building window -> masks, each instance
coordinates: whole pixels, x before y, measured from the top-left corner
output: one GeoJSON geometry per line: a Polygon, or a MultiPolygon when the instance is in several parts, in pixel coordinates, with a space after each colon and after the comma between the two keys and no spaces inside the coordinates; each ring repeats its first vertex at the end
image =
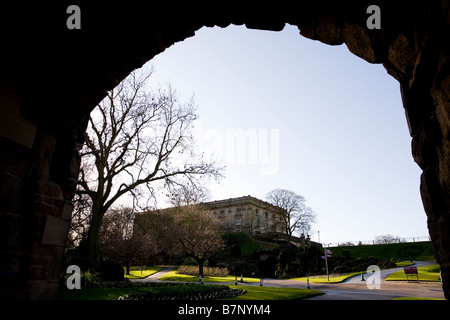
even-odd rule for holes
{"type": "Polygon", "coordinates": [[[259,228],[259,224],[260,222],[259,217],[256,217],[255,222],[255,227],[258,228],[259,228]]]}
{"type": "Polygon", "coordinates": [[[236,221],[236,226],[241,226],[242,222],[242,218],[237,218],[236,221]]]}
{"type": "Polygon", "coordinates": [[[264,230],[268,230],[268,221],[265,221],[264,228],[264,230]]]}

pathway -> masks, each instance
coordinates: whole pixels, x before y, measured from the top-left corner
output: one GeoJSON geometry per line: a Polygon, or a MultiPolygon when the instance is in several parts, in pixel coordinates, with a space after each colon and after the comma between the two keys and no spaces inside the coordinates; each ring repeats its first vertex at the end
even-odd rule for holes
{"type": "MultiPolygon", "coordinates": [[[[310,289],[317,290],[324,292],[326,294],[309,298],[307,300],[390,300],[401,297],[422,297],[444,299],[441,283],[431,282],[426,282],[384,281],[390,273],[404,269],[402,268],[392,268],[394,269],[381,270],[381,289],[368,289],[366,281],[361,281],[361,275],[350,278],[344,282],[340,283],[310,283],[310,289]]],[[[307,283],[295,280],[283,280],[266,278],[262,280],[264,286],[277,287],[286,287],[307,289],[307,283]]],[[[131,281],[151,282],[159,280],[162,276],[177,268],[175,267],[168,267],[144,279],[136,279],[131,281]]],[[[433,262],[419,261],[415,261],[417,267],[433,264],[433,262]]],[[[240,286],[259,286],[259,283],[239,283],[240,286]]],[[[221,282],[215,283],[208,282],[208,284],[235,284],[221,282]]]]}
{"type": "MultiPolygon", "coordinates": [[[[341,283],[335,284],[310,284],[311,289],[317,290],[325,292],[325,295],[318,296],[310,298],[312,300],[390,300],[401,297],[420,297],[444,299],[444,295],[442,289],[442,284],[434,282],[418,282],[396,281],[385,281],[388,275],[394,272],[402,271],[403,267],[381,270],[380,277],[381,281],[379,289],[369,289],[367,285],[367,280],[370,275],[366,274],[364,276],[366,281],[361,281],[361,275],[354,276],[341,283]]],[[[414,265],[418,267],[428,266],[436,263],[427,261],[414,261],[414,265]]]]}
{"type": "Polygon", "coordinates": [[[130,281],[143,282],[151,282],[160,281],[159,278],[160,278],[169,272],[177,268],[176,266],[169,266],[145,278],[141,279],[134,279],[130,281]]]}

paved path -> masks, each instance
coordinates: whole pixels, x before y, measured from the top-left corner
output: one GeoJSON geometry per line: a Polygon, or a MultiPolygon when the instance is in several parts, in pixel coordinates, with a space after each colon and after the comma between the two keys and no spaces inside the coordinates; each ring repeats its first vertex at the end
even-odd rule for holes
{"type": "MultiPolygon", "coordinates": [[[[381,269],[380,274],[381,280],[383,281],[392,273],[399,271],[403,271],[403,267],[396,267],[398,268],[394,268],[382,270],[381,269]]],[[[437,263],[430,261],[412,261],[414,262],[414,266],[418,267],[422,267],[432,265],[437,263]]],[[[344,283],[361,283],[361,275],[357,275],[359,276],[352,277],[347,279],[344,283]]],[[[365,273],[364,272],[364,277],[366,278],[370,276],[365,273]]]]}
{"type": "MultiPolygon", "coordinates": [[[[361,281],[361,275],[354,276],[339,284],[310,284],[311,289],[318,290],[326,293],[323,295],[310,298],[312,300],[390,300],[401,297],[420,297],[444,299],[441,283],[431,282],[384,281],[388,275],[397,271],[403,271],[403,267],[381,270],[380,277],[381,281],[379,289],[369,289],[367,285],[367,280],[370,275],[364,275],[366,281],[361,281]]],[[[416,267],[421,267],[435,264],[434,262],[422,261],[414,261],[416,267]]]]}
{"type": "MultiPolygon", "coordinates": [[[[381,271],[381,285],[380,289],[368,289],[366,281],[361,281],[361,275],[350,278],[344,282],[332,284],[324,283],[311,283],[309,288],[324,292],[324,295],[308,298],[308,300],[390,300],[401,297],[422,297],[444,299],[441,283],[431,282],[426,282],[384,281],[389,274],[404,269],[402,268],[394,268],[381,271]]],[[[262,280],[264,286],[301,288],[306,289],[307,283],[295,280],[283,280],[266,278],[262,280]]],[[[145,282],[160,281],[158,279],[170,271],[177,267],[168,267],[144,279],[137,279],[131,281],[141,281],[145,282]]],[[[429,265],[434,263],[423,261],[415,261],[417,267],[429,265]]],[[[259,283],[239,283],[240,286],[259,286],[259,283]]],[[[235,284],[221,282],[219,284],[235,284]]],[[[207,284],[214,284],[209,282],[207,284]]]]}
{"type": "Polygon", "coordinates": [[[144,282],[152,282],[159,281],[159,277],[160,278],[169,272],[177,268],[176,266],[168,266],[170,267],[166,267],[160,271],[157,272],[143,279],[135,279],[131,281],[144,282]]]}

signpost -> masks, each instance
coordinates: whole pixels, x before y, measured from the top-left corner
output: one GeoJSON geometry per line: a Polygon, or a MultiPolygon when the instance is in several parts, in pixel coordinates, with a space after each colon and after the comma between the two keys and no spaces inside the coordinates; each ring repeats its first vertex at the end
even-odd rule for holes
{"type": "Polygon", "coordinates": [[[327,258],[330,258],[332,253],[330,250],[326,249],[325,250],[325,255],[320,257],[324,259],[325,259],[326,267],[327,277],[327,281],[329,281],[329,274],[328,267],[327,258]]]}
{"type": "Polygon", "coordinates": [[[411,267],[404,267],[404,272],[406,276],[408,282],[413,279],[410,278],[415,278],[415,281],[419,282],[418,273],[417,267],[413,266],[409,266],[411,267]]]}

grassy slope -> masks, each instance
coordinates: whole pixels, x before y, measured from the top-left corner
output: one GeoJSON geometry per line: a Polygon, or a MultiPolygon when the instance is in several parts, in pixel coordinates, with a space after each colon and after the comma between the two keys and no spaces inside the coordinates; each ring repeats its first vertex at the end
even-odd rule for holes
{"type": "Polygon", "coordinates": [[[228,249],[224,250],[224,255],[231,255],[230,249],[232,244],[238,244],[241,250],[241,256],[248,256],[255,252],[262,250],[271,250],[276,249],[280,246],[278,244],[271,242],[258,240],[244,233],[231,233],[227,235],[226,234],[225,238],[229,245],[228,249]]]}
{"type": "Polygon", "coordinates": [[[124,277],[130,279],[142,279],[147,277],[165,268],[163,267],[145,267],[145,269],[141,272],[139,267],[132,267],[133,270],[130,270],[130,275],[126,275],[125,273],[124,277]]]}
{"type": "MultiPolygon", "coordinates": [[[[178,274],[176,270],[173,270],[168,273],[159,279],[159,280],[170,281],[178,281],[197,282],[200,280],[197,276],[178,274]]],[[[205,283],[206,282],[232,282],[236,281],[234,276],[220,277],[210,277],[208,276],[204,278],[205,283]]],[[[245,277],[243,278],[244,282],[251,282],[255,283],[261,281],[257,278],[253,278],[245,277]]],[[[240,281],[240,277],[237,277],[238,281],[240,281]]]]}
{"type": "Polygon", "coordinates": [[[342,257],[344,250],[349,250],[350,256],[351,258],[355,258],[359,257],[366,258],[371,256],[383,259],[390,259],[392,258],[402,260],[407,260],[411,259],[416,260],[434,261],[435,259],[433,254],[431,242],[427,241],[427,242],[402,243],[370,245],[350,246],[334,247],[328,248],[333,252],[333,256],[342,257]]]}
{"type": "Polygon", "coordinates": [[[297,278],[292,278],[289,280],[295,280],[307,282],[308,279],[310,283],[338,283],[342,282],[348,278],[357,275],[361,273],[359,272],[353,272],[351,273],[347,273],[342,275],[334,276],[336,275],[331,275],[330,274],[329,279],[325,276],[308,276],[297,278]]]}
{"type": "MultiPolygon", "coordinates": [[[[431,281],[436,282],[440,281],[440,267],[438,264],[434,264],[429,266],[417,268],[419,281],[431,281]]],[[[395,281],[395,280],[406,281],[407,279],[405,274],[404,271],[399,271],[389,275],[386,279],[386,280],[390,280],[395,281]]],[[[416,278],[411,278],[414,279],[416,278]]]]}

